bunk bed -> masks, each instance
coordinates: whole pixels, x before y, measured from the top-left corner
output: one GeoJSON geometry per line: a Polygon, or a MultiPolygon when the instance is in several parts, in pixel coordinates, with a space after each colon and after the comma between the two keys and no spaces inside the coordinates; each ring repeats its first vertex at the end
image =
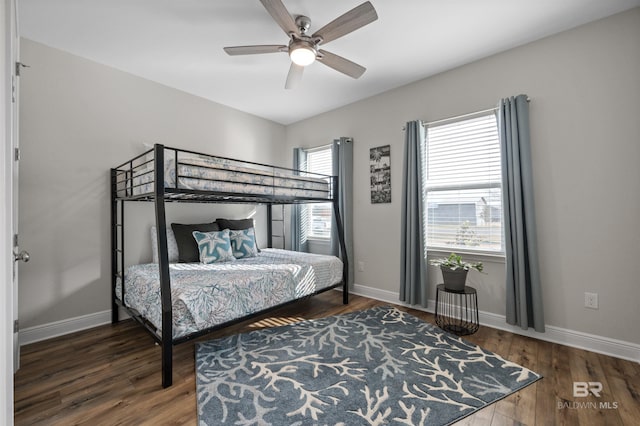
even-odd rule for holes
{"type": "MultiPolygon", "coordinates": [[[[112,323],[118,323],[120,307],[146,329],[161,347],[162,359],[162,386],[166,388],[172,384],[172,362],[173,346],[196,338],[216,330],[334,288],[342,287],[344,304],[348,304],[348,262],[338,201],[338,178],[296,170],[216,156],[156,144],[153,148],[116,167],[111,169],[111,220],[112,278],[111,283],[112,323]],[[267,246],[258,256],[227,264],[170,263],[165,206],[166,202],[265,204],[267,213],[267,246]],[[272,249],[272,205],[332,203],[341,259],[330,256],[322,256],[272,249]],[[259,271],[262,277],[261,292],[251,294],[258,302],[243,312],[225,311],[229,303],[220,297],[221,293],[206,296],[218,311],[214,321],[192,312],[185,306],[184,299],[195,296],[188,293],[188,288],[202,285],[209,288],[226,285],[233,290],[233,274],[243,270],[259,271]],[[125,266],[125,206],[127,202],[154,202],[157,263],[125,266]],[[303,279],[290,284],[293,269],[303,279]],[[278,291],[268,289],[269,283],[275,283],[278,291]],[[266,288],[263,280],[266,275],[268,280],[266,288]],[[271,297],[259,297],[268,293],[271,297]]],[[[201,287],[196,297],[203,298],[201,287]]]]}

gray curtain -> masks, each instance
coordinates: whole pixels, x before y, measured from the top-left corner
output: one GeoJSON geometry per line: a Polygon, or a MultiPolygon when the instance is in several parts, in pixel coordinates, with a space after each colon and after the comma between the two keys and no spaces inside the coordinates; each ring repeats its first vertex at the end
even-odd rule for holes
{"type": "Polygon", "coordinates": [[[525,329],[532,327],[539,332],[544,332],[543,304],[538,264],[531,156],[529,117],[529,107],[526,94],[501,100],[498,109],[498,125],[501,149],[502,171],[503,214],[505,235],[506,291],[507,300],[506,311],[507,322],[525,329]]]}
{"type": "Polygon", "coordinates": [[[420,121],[407,122],[405,129],[405,140],[403,170],[403,187],[401,211],[401,255],[400,300],[412,304],[419,304],[423,307],[427,307],[428,291],[427,287],[428,283],[423,227],[422,164],[422,148],[425,136],[425,129],[420,121]]]}
{"type": "MultiPolygon", "coordinates": [[[[308,242],[306,233],[307,225],[307,212],[305,206],[301,205],[292,205],[291,210],[290,232],[291,236],[291,250],[295,251],[308,252],[308,242]]],[[[306,152],[301,148],[293,148],[293,169],[298,170],[306,170],[307,164],[306,152]]]]}
{"type": "MultiPolygon", "coordinates": [[[[353,208],[353,142],[351,138],[342,137],[333,141],[332,148],[332,162],[333,174],[338,176],[338,188],[339,194],[338,205],[343,225],[347,259],[349,264],[348,283],[354,283],[353,234],[352,214],[353,208]]],[[[335,218],[332,214],[331,249],[331,253],[336,256],[341,255],[335,218]]]]}

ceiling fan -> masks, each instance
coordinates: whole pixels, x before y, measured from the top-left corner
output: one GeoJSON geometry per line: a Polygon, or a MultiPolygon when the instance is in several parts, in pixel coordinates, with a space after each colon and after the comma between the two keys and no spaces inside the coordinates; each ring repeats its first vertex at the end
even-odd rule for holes
{"type": "Polygon", "coordinates": [[[224,47],[225,52],[230,55],[246,55],[284,52],[288,53],[292,62],[286,80],[285,89],[293,89],[301,79],[305,67],[311,64],[316,60],[331,68],[357,79],[365,72],[366,68],[342,57],[319,48],[318,46],[323,45],[352,32],[376,20],[378,16],[372,4],[368,1],[343,14],[311,35],[307,34],[311,25],[311,20],[305,16],[298,16],[294,19],[289,13],[281,0],[259,0],[273,18],[288,36],[290,40],[288,45],[256,45],[224,47]]]}

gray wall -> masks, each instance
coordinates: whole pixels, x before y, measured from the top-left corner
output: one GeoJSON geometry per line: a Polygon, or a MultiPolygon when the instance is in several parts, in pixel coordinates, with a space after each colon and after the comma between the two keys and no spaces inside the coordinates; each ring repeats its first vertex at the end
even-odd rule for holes
{"type": "MultiPolygon", "coordinates": [[[[287,128],[23,39],[22,61],[32,66],[22,76],[21,128],[23,151],[20,188],[21,245],[32,253],[32,261],[20,269],[20,315],[23,328],[109,309],[109,236],[108,169],[143,150],[142,144],[154,142],[262,162],[289,165],[292,146],[321,146],[340,136],[354,137],[354,260],[364,262],[365,272],[356,272],[356,284],[398,293],[400,212],[403,126],[410,119],[435,120],[493,107],[500,98],[526,92],[531,98],[533,157],[541,267],[547,324],[640,344],[637,309],[640,299],[635,263],[640,256],[640,173],[637,163],[640,158],[640,78],[640,9],[634,9],[418,82],[286,127],[287,128]],[[368,148],[391,143],[393,203],[369,204],[368,148]],[[585,291],[599,293],[600,310],[587,310],[582,306],[585,291]]],[[[480,310],[504,315],[503,263],[485,258],[487,275],[473,274],[469,277],[479,291],[480,310]]],[[[127,207],[131,225],[140,232],[126,234],[132,262],[149,259],[148,229],[153,217],[150,204],[127,207]]],[[[170,219],[207,219],[221,213],[218,206],[212,211],[180,207],[170,210],[170,219]]],[[[223,214],[242,217],[253,213],[253,207],[241,207],[223,214]]],[[[439,272],[431,269],[432,283],[439,279],[439,272]]]]}
{"type": "MultiPolygon", "coordinates": [[[[636,9],[568,31],[288,126],[286,130],[289,149],[295,146],[310,147],[324,144],[338,136],[354,137],[354,260],[365,262],[365,272],[356,272],[355,282],[361,285],[397,293],[399,276],[401,176],[404,122],[417,119],[431,121],[494,107],[500,98],[525,93],[531,97],[532,159],[534,170],[540,261],[547,324],[629,342],[640,343],[639,319],[640,291],[636,264],[640,255],[640,142],[640,9],[636,9]],[[392,203],[371,205],[369,192],[368,152],[370,148],[391,143],[392,175],[392,203]],[[584,308],[584,292],[598,292],[600,308],[596,311],[584,308]]],[[[504,263],[484,258],[487,275],[469,274],[479,293],[479,309],[504,316],[504,263]]],[[[431,266],[431,298],[441,274],[431,266]]]]}
{"type": "MultiPolygon", "coordinates": [[[[283,126],[119,71],[28,40],[22,39],[22,61],[31,66],[21,76],[21,133],[22,155],[20,174],[20,245],[31,252],[32,260],[20,266],[19,308],[21,327],[29,327],[103,311],[110,308],[110,236],[109,169],[144,151],[144,144],[157,143],[225,156],[274,164],[280,163],[285,131],[283,126]]],[[[151,202],[127,205],[127,249],[129,262],[150,261],[149,226],[155,221],[151,202]]],[[[255,213],[255,206],[171,205],[168,211],[168,221],[214,220],[217,216],[246,217],[255,213]]],[[[258,209],[259,243],[264,244],[264,211],[258,209]]]]}

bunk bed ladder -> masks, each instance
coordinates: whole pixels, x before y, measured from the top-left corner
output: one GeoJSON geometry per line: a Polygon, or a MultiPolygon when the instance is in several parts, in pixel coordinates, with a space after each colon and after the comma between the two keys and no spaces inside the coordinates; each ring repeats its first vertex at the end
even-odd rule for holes
{"type": "Polygon", "coordinates": [[[285,225],[284,221],[285,213],[285,205],[281,204],[276,206],[272,204],[267,204],[267,217],[268,247],[270,248],[276,248],[285,249],[285,225]],[[272,210],[276,207],[280,207],[280,209],[272,210]],[[274,246],[274,240],[277,242],[275,247],[274,246]]]}

